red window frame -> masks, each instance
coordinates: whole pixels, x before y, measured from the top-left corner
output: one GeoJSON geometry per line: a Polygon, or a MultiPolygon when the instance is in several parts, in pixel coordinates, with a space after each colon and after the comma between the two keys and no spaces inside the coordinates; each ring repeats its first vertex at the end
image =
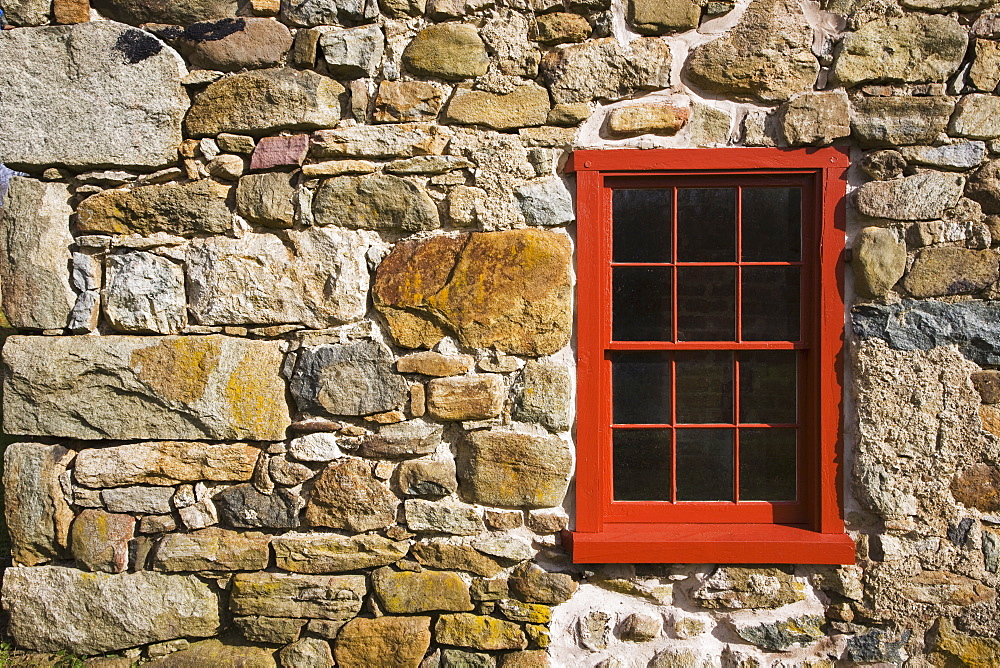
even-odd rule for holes
{"type": "Polygon", "coordinates": [[[847,155],[837,148],[811,149],[734,148],[728,149],[584,150],[573,152],[565,171],[576,173],[578,249],[578,401],[576,495],[576,527],[565,535],[576,563],[789,563],[834,564],[854,563],[855,546],[843,528],[839,462],[842,448],[840,360],[845,320],[842,291],[847,155]],[[735,186],[761,184],[803,186],[801,326],[800,342],[775,342],[764,345],[771,349],[792,349],[800,351],[799,396],[800,406],[798,502],[617,502],[612,499],[611,398],[611,350],[740,350],[742,343],[710,342],[611,342],[612,195],[614,187],[656,183],[664,185],[735,186]]]}

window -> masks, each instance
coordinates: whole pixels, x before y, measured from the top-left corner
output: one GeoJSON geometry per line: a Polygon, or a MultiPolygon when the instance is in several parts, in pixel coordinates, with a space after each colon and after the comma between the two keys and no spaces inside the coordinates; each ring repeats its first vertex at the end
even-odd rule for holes
{"type": "Polygon", "coordinates": [[[579,396],[576,530],[570,535],[575,562],[687,563],[854,563],[854,545],[842,526],[838,465],[841,435],[839,358],[844,327],[844,305],[841,293],[846,157],[840,150],[742,149],[576,151],[567,167],[577,175],[579,298],[578,302],[579,396]]]}

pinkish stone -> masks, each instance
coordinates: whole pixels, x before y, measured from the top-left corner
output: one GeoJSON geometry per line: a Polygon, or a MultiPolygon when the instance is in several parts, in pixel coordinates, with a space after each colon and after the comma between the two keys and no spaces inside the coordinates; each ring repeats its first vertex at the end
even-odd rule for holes
{"type": "Polygon", "coordinates": [[[267,137],[260,140],[253,151],[250,168],[252,170],[260,170],[286,166],[297,166],[303,163],[307,154],[309,146],[309,135],[300,135],[273,137],[267,137]]]}

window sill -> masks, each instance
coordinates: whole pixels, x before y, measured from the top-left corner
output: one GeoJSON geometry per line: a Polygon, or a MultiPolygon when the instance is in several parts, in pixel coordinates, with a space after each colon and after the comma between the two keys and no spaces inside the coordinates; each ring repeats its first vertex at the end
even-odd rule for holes
{"type": "Polygon", "coordinates": [[[848,534],[822,534],[801,526],[764,524],[651,524],[621,523],[606,524],[601,532],[564,532],[564,543],[570,549],[574,563],[696,563],[731,564],[855,564],[855,543],[848,534]]]}

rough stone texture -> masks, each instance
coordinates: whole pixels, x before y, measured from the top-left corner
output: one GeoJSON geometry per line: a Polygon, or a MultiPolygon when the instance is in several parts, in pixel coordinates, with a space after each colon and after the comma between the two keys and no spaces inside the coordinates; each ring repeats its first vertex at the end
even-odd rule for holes
{"type": "Polygon", "coordinates": [[[884,297],[902,277],[906,267],[907,257],[905,244],[899,241],[891,231],[884,228],[870,227],[863,229],[855,238],[853,246],[854,252],[852,262],[856,290],[863,296],[875,298],[884,297]]]}
{"type": "Polygon", "coordinates": [[[369,274],[365,258],[370,242],[363,234],[349,230],[313,227],[287,232],[287,243],[275,235],[250,233],[241,238],[215,237],[194,240],[187,254],[186,268],[191,314],[198,323],[204,325],[231,325],[300,323],[310,327],[320,328],[361,319],[365,313],[369,274]]]}
{"type": "Polygon", "coordinates": [[[615,38],[604,38],[551,51],[542,58],[540,70],[543,81],[548,85],[554,101],[558,103],[590,102],[594,100],[616,100],[629,96],[638,91],[665,88],[668,84],[671,61],[669,47],[663,42],[654,38],[645,38],[634,41],[623,47],[615,38]]]}
{"type": "Polygon", "coordinates": [[[990,95],[972,94],[963,97],[956,106],[954,115],[949,126],[950,132],[956,135],[978,139],[991,139],[1000,137],[1000,121],[998,117],[1000,113],[1000,101],[990,95]]]}
{"type": "Polygon", "coordinates": [[[904,159],[910,164],[927,165],[941,169],[962,171],[978,167],[986,159],[986,146],[984,142],[978,141],[968,141],[949,145],[933,147],[925,146],[902,147],[901,152],[904,159]]]}
{"type": "Polygon", "coordinates": [[[365,126],[349,127],[320,131],[313,134],[312,140],[311,155],[319,159],[336,158],[364,158],[383,159],[409,157],[417,155],[440,154],[447,143],[448,137],[447,131],[435,125],[413,123],[388,126],[365,126]]]}
{"type": "Polygon", "coordinates": [[[9,615],[9,629],[19,647],[47,652],[68,651],[84,655],[98,654],[181,637],[193,638],[214,636],[220,629],[218,599],[208,584],[192,576],[167,575],[150,572],[110,575],[52,566],[7,569],[3,581],[3,606],[9,615]]]}
{"type": "Polygon", "coordinates": [[[497,664],[497,657],[483,652],[475,652],[450,648],[443,648],[440,652],[440,665],[444,668],[496,668],[497,664]]]}
{"type": "Polygon", "coordinates": [[[795,646],[808,646],[825,635],[821,628],[825,621],[822,616],[806,615],[762,624],[734,625],[736,633],[745,640],[766,651],[777,652],[787,651],[795,646]]]}
{"type": "Polygon", "coordinates": [[[442,377],[465,374],[472,368],[474,360],[471,355],[446,355],[431,351],[425,351],[411,354],[400,358],[396,365],[397,371],[401,373],[417,373],[437,377],[442,377]]]}
{"type": "Polygon", "coordinates": [[[995,404],[1000,403],[1000,371],[992,370],[987,370],[974,373],[969,378],[979,393],[984,404],[995,404]]]}
{"type": "Polygon", "coordinates": [[[990,40],[976,39],[974,50],[974,59],[968,73],[969,81],[975,88],[987,92],[993,92],[1000,83],[1000,43],[990,40]]]}
{"type": "Polygon", "coordinates": [[[347,623],[339,633],[335,648],[336,665],[342,668],[368,668],[376,664],[388,668],[418,668],[431,642],[430,617],[411,616],[407,617],[381,617],[374,619],[357,618],[347,623]]]}
{"type": "Polygon", "coordinates": [[[138,251],[108,256],[107,262],[106,286],[102,295],[102,309],[110,325],[117,331],[138,333],[171,334],[179,333],[187,324],[187,307],[184,286],[184,275],[180,266],[164,257],[145,252],[138,251]]]}
{"type": "Polygon", "coordinates": [[[405,541],[393,541],[377,535],[343,536],[336,534],[303,534],[289,533],[272,539],[277,566],[284,570],[301,573],[334,573],[383,566],[394,563],[405,557],[409,546],[405,541]]]}
{"type": "Polygon", "coordinates": [[[513,573],[509,581],[510,591],[521,600],[530,603],[540,603],[548,605],[558,605],[568,600],[576,591],[578,586],[571,576],[563,573],[553,573],[547,572],[538,566],[530,563],[519,566],[513,573]]]}
{"type": "Polygon", "coordinates": [[[303,638],[285,647],[278,652],[278,657],[283,668],[328,668],[334,663],[329,643],[324,640],[313,638],[303,638]]]}
{"type": "Polygon", "coordinates": [[[585,41],[592,31],[591,27],[584,17],[566,12],[557,12],[536,16],[533,30],[533,39],[545,45],[554,45],[566,43],[576,43],[585,41]]]}
{"type": "Polygon", "coordinates": [[[211,136],[222,132],[241,133],[258,136],[280,130],[306,130],[335,126],[340,119],[340,96],[346,91],[341,84],[310,70],[303,71],[281,68],[246,72],[223,78],[211,84],[197,96],[185,119],[185,128],[192,136],[211,136]]]}
{"type": "Polygon", "coordinates": [[[572,459],[569,448],[562,440],[554,436],[546,437],[503,431],[476,431],[468,434],[459,450],[458,473],[462,492],[470,501],[492,506],[537,508],[557,506],[561,503],[566,492],[572,459]]]}
{"type": "Polygon", "coordinates": [[[640,613],[632,613],[622,620],[619,626],[619,636],[622,640],[636,642],[647,642],[656,638],[659,636],[662,628],[662,620],[652,616],[640,613]]]}
{"type": "Polygon", "coordinates": [[[299,512],[304,504],[300,496],[293,490],[279,488],[268,494],[263,494],[250,484],[243,484],[227,488],[213,497],[213,502],[218,511],[219,519],[222,524],[238,528],[295,528],[300,525],[299,512]]]}
{"type": "Polygon", "coordinates": [[[287,4],[282,2],[282,10],[281,17],[292,25],[305,27],[320,26],[343,23],[345,21],[354,22],[370,20],[378,14],[378,4],[370,0],[288,0],[287,4]]]}
{"type": "Polygon", "coordinates": [[[459,80],[481,76],[486,73],[489,61],[484,44],[475,26],[468,24],[446,23],[428,27],[420,31],[405,49],[402,55],[403,64],[412,74],[436,77],[449,80],[459,80]]]}
{"type": "Polygon", "coordinates": [[[436,639],[443,644],[489,650],[514,649],[523,649],[527,647],[527,641],[519,625],[494,618],[465,613],[444,614],[439,617],[434,629],[436,639]]]}
{"type": "Polygon", "coordinates": [[[250,479],[260,450],[256,447],[244,444],[216,444],[192,442],[163,441],[138,443],[82,450],[77,456],[74,467],[74,481],[89,487],[112,487],[141,484],[156,485],[175,485],[183,482],[208,481],[244,481],[250,479]]]}
{"type": "Polygon", "coordinates": [[[422,459],[400,463],[398,470],[398,484],[400,490],[404,495],[437,498],[456,492],[457,487],[456,468],[453,460],[422,459]]]}
{"type": "Polygon", "coordinates": [[[390,370],[392,355],[387,347],[374,341],[362,341],[348,344],[330,344],[306,348],[300,351],[290,382],[290,390],[300,410],[312,412],[324,412],[336,415],[368,415],[396,409],[402,406],[408,396],[408,388],[404,379],[390,370]]]}
{"type": "Polygon", "coordinates": [[[417,420],[384,425],[378,429],[378,433],[366,437],[358,451],[361,456],[391,459],[412,457],[435,453],[442,440],[443,428],[439,425],[425,423],[417,420]]]}
{"type": "Polygon", "coordinates": [[[4,22],[17,27],[42,26],[49,23],[53,0],[8,0],[3,5],[4,13],[4,22]]]}
{"type": "Polygon", "coordinates": [[[293,225],[295,217],[295,208],[294,201],[297,191],[294,185],[294,178],[286,173],[278,172],[248,175],[240,178],[236,193],[236,212],[250,222],[276,228],[287,228],[293,225]]]}
{"type": "Polygon", "coordinates": [[[381,30],[376,26],[363,26],[349,29],[325,29],[320,36],[319,43],[328,71],[337,78],[347,78],[370,77],[377,73],[384,51],[384,37],[381,30]]]}
{"type": "Polygon", "coordinates": [[[567,238],[561,235],[535,230],[514,230],[505,232],[476,233],[463,237],[435,237],[427,240],[398,243],[377,270],[374,290],[375,306],[386,316],[393,339],[403,347],[431,347],[449,330],[455,332],[463,345],[482,348],[493,347],[507,353],[534,355],[551,354],[568,343],[571,317],[569,302],[571,287],[569,268],[570,251],[567,238]]]}
{"type": "Polygon", "coordinates": [[[244,637],[253,642],[259,642],[277,644],[284,644],[293,642],[299,638],[302,629],[306,624],[308,620],[271,617],[254,616],[252,617],[238,617],[234,619],[235,625],[244,637]]]}
{"type": "Polygon", "coordinates": [[[298,134],[290,136],[263,137],[253,146],[250,169],[255,170],[271,169],[277,167],[286,168],[301,165],[308,155],[310,139],[307,134],[298,134]]]}
{"type": "Polygon", "coordinates": [[[572,375],[569,368],[562,365],[540,361],[529,361],[525,366],[521,380],[522,386],[513,414],[515,419],[528,422],[536,422],[555,432],[569,430],[571,415],[572,375]]]}
{"type": "Polygon", "coordinates": [[[813,39],[812,32],[798,4],[788,0],[754,0],[746,10],[739,23],[724,36],[695,48],[685,64],[685,72],[688,79],[694,86],[739,99],[772,102],[784,101],[795,93],[812,89],[820,66],[811,50],[813,39]]]}
{"type": "Polygon", "coordinates": [[[290,422],[285,401],[285,384],[279,373],[283,358],[278,342],[251,341],[215,335],[200,337],[10,337],[3,348],[3,360],[8,370],[4,382],[4,430],[10,434],[34,434],[86,439],[215,439],[282,440],[290,422]]]}
{"type": "Polygon", "coordinates": [[[361,532],[384,528],[394,522],[399,501],[386,487],[371,476],[371,465],[358,459],[343,459],[330,464],[316,480],[305,513],[306,521],[311,525],[361,532]]]}
{"type": "Polygon", "coordinates": [[[182,35],[177,46],[190,64],[197,68],[228,72],[277,66],[291,47],[293,41],[291,33],[284,24],[265,18],[240,18],[232,20],[191,25],[182,35]]]}
{"type": "Polygon", "coordinates": [[[791,574],[778,568],[720,567],[691,592],[691,596],[702,607],[712,609],[739,609],[760,608],[773,609],[805,599],[805,585],[794,580],[791,574]]]}
{"type": "Polygon", "coordinates": [[[957,475],[951,480],[950,489],[954,499],[969,508],[975,508],[984,512],[1000,512],[1000,469],[981,463],[970,466],[957,475]]]}
{"type": "Polygon", "coordinates": [[[644,134],[651,134],[669,136],[676,134],[685,124],[690,117],[690,109],[685,106],[681,106],[671,103],[649,104],[631,105],[614,109],[609,114],[606,125],[607,134],[613,138],[622,138],[638,136],[644,134]]]}
{"type": "Polygon", "coordinates": [[[427,410],[434,417],[440,420],[473,420],[486,419],[498,416],[503,408],[506,395],[506,390],[502,377],[494,374],[481,374],[481,375],[434,379],[427,384],[427,410]]]}
{"type": "Polygon", "coordinates": [[[440,87],[431,83],[415,81],[381,81],[379,86],[374,109],[374,121],[379,122],[397,122],[431,120],[435,119],[443,104],[443,93],[440,87]]]}
{"type": "Polygon", "coordinates": [[[549,658],[548,653],[544,650],[525,650],[527,651],[512,652],[501,655],[498,661],[498,668],[548,668],[552,665],[549,658]]]}
{"type": "Polygon", "coordinates": [[[178,54],[148,33],[106,20],[66,26],[21,29],[0,32],[0,52],[6,54],[0,65],[0,155],[8,166],[62,164],[79,168],[109,166],[160,168],[176,161],[176,147],[181,141],[181,122],[190,102],[179,81],[186,71],[178,54]]]}
{"type": "Polygon", "coordinates": [[[851,135],[849,100],[846,93],[842,91],[810,92],[796,96],[783,107],[780,119],[782,131],[786,141],[791,146],[820,145],[829,145],[833,140],[851,135]]]}
{"type": "Polygon", "coordinates": [[[959,632],[955,627],[954,622],[946,617],[941,617],[933,629],[933,638],[929,658],[932,665],[939,666],[959,665],[957,666],[984,667],[989,666],[1000,654],[1000,641],[993,638],[985,638],[975,637],[959,632]]]}
{"type": "MultiPolygon", "coordinates": [[[[72,213],[69,190],[64,184],[43,182],[17,176],[9,179],[0,210],[0,279],[2,283],[2,310],[11,326],[29,329],[60,329],[65,328],[76,298],[70,284],[68,266],[71,256],[69,247],[74,243],[69,228],[69,217],[72,213]]],[[[5,155],[4,149],[0,146],[0,155],[5,155]]]]}
{"type": "Polygon", "coordinates": [[[73,459],[74,453],[61,446],[30,443],[14,443],[7,446],[4,453],[3,484],[5,492],[4,509],[7,529],[11,540],[11,555],[15,561],[26,566],[32,566],[62,555],[68,545],[68,536],[73,515],[60,488],[59,478],[73,459]]]}
{"type": "Polygon", "coordinates": [[[91,0],[93,4],[104,16],[136,26],[147,23],[154,23],[178,25],[188,25],[196,22],[235,17],[237,9],[237,0],[91,0]]]}
{"type": "Polygon", "coordinates": [[[955,105],[954,100],[946,97],[863,97],[853,100],[851,122],[854,135],[863,147],[921,144],[933,144],[946,129],[955,105]]]}
{"type": "Polygon", "coordinates": [[[390,614],[406,614],[436,611],[471,611],[474,607],[469,594],[469,587],[457,573],[425,570],[421,572],[393,571],[387,567],[373,572],[372,586],[383,610],[390,614]]]}
{"type": "Polygon", "coordinates": [[[496,560],[466,545],[459,545],[443,540],[435,539],[425,542],[418,542],[413,544],[412,553],[415,559],[422,565],[432,568],[463,571],[484,577],[494,577],[504,569],[496,560]]]}
{"type": "Polygon", "coordinates": [[[336,620],[352,619],[360,611],[363,598],[367,593],[366,578],[362,575],[307,575],[257,572],[237,574],[232,581],[230,607],[235,615],[258,615],[297,618],[314,618],[336,620]]]}
{"type": "Polygon", "coordinates": [[[106,509],[114,513],[132,513],[156,515],[169,515],[173,509],[171,502],[175,489],[167,487],[155,487],[136,486],[101,490],[100,497],[106,509]]]}
{"type": "Polygon", "coordinates": [[[867,216],[897,220],[931,220],[942,217],[947,209],[954,207],[962,196],[965,180],[962,176],[929,171],[890,181],[874,181],[864,184],[856,191],[855,205],[859,212],[867,216]]]}
{"type": "Polygon", "coordinates": [[[152,569],[162,571],[253,571],[265,569],[268,565],[270,554],[268,546],[271,537],[257,532],[237,532],[214,528],[208,528],[188,534],[170,534],[160,539],[153,556],[152,569]]]}
{"type": "Polygon", "coordinates": [[[160,232],[181,236],[191,236],[197,233],[220,234],[233,230],[232,215],[226,203],[231,191],[229,187],[210,180],[202,180],[183,184],[164,184],[139,187],[128,190],[108,190],[88,198],[80,204],[77,214],[77,229],[85,233],[124,234],[133,233],[147,235],[160,232]]]}
{"type": "Polygon", "coordinates": [[[454,535],[477,535],[485,530],[481,517],[474,507],[450,501],[429,501],[421,499],[407,499],[404,503],[404,513],[407,526],[413,531],[428,533],[444,533],[454,535]]]}
{"type": "Polygon", "coordinates": [[[901,153],[894,150],[887,149],[867,152],[857,165],[869,177],[876,180],[891,180],[901,176],[907,164],[901,153]]]}
{"type": "Polygon", "coordinates": [[[638,33],[648,35],[656,35],[675,32],[681,32],[698,27],[701,14],[702,7],[699,3],[692,0],[628,0],[628,23],[638,33]]]}
{"type": "Polygon", "coordinates": [[[852,86],[864,83],[943,82],[957,70],[965,55],[968,42],[967,32],[953,18],[931,15],[907,14],[902,16],[889,16],[868,22],[845,38],[840,52],[833,67],[832,75],[841,85],[852,86]]]}
{"type": "Polygon", "coordinates": [[[547,179],[528,183],[518,187],[515,192],[525,219],[529,225],[547,227],[572,223],[576,218],[572,196],[563,181],[555,176],[547,179]]]}
{"type": "Polygon", "coordinates": [[[922,298],[976,293],[986,288],[1000,278],[1000,257],[991,250],[980,251],[951,247],[935,247],[923,249],[919,252],[911,269],[903,281],[903,286],[913,297],[922,298]]]}
{"type": "Polygon", "coordinates": [[[355,229],[389,230],[398,229],[410,232],[433,229],[440,226],[437,209],[428,195],[413,183],[397,176],[378,174],[369,176],[342,176],[325,180],[317,191],[313,201],[313,213],[319,225],[341,225],[355,229]]]}
{"type": "Polygon", "coordinates": [[[991,214],[1000,213],[1000,161],[989,161],[976,171],[970,179],[966,191],[966,195],[980,204],[984,213],[991,214]]]}
{"type": "Polygon", "coordinates": [[[518,86],[509,92],[497,93],[463,87],[456,88],[444,111],[442,122],[458,124],[479,125],[498,130],[508,130],[545,124],[550,107],[548,91],[535,83],[529,82],[518,86]]]}
{"type": "Polygon", "coordinates": [[[193,643],[187,648],[154,660],[146,664],[152,668],[198,668],[202,666],[239,666],[243,668],[278,668],[273,656],[273,650],[253,646],[235,645],[227,645],[216,639],[211,639],[193,643]]]}

